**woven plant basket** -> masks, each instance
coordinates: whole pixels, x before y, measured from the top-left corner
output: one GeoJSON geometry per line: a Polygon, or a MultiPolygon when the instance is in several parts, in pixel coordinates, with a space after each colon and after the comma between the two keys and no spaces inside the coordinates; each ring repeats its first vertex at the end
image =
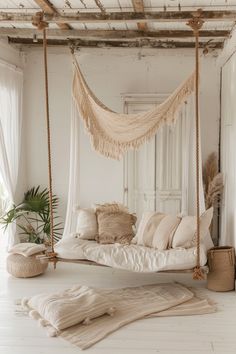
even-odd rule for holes
{"type": "Polygon", "coordinates": [[[35,256],[25,257],[21,255],[17,254],[12,254],[7,257],[7,269],[8,273],[18,278],[23,278],[34,277],[44,273],[48,266],[48,263],[41,263],[35,256]]]}
{"type": "Polygon", "coordinates": [[[235,251],[233,247],[226,246],[222,247],[217,247],[211,248],[208,252],[208,260],[209,272],[207,276],[207,289],[215,291],[229,291],[234,290],[235,286],[235,251]]]}

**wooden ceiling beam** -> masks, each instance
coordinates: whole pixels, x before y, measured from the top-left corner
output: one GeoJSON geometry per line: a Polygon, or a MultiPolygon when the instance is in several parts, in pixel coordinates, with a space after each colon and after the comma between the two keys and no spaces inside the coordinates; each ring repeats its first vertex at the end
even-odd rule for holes
{"type": "MultiPolygon", "coordinates": [[[[52,29],[48,29],[47,34],[47,38],[59,38],[72,39],[76,38],[107,39],[115,39],[124,40],[143,38],[177,38],[181,39],[188,38],[193,38],[194,36],[192,30],[162,30],[156,31],[114,30],[78,30],[74,29],[70,30],[52,29]]],[[[38,38],[42,38],[42,32],[35,29],[13,28],[8,28],[0,27],[0,37],[18,37],[25,38],[29,37],[32,38],[36,33],[38,38]]],[[[230,34],[230,30],[200,30],[200,38],[227,38],[230,34]]]]}
{"type": "MultiPolygon", "coordinates": [[[[71,23],[75,22],[80,23],[112,23],[131,22],[135,23],[140,22],[186,22],[193,16],[199,14],[195,11],[181,11],[177,12],[168,11],[164,12],[147,12],[143,13],[127,12],[116,12],[101,14],[103,13],[91,13],[85,12],[77,14],[64,15],[54,14],[45,14],[45,20],[51,23],[71,23]]],[[[203,20],[208,21],[236,21],[236,11],[203,11],[202,16],[203,20]]],[[[0,14],[0,22],[10,23],[10,24],[19,22],[22,23],[32,22],[32,15],[28,14],[24,12],[21,13],[17,12],[15,13],[2,11],[0,14]]]]}
{"type": "Polygon", "coordinates": [[[100,10],[102,14],[105,14],[106,12],[105,8],[102,4],[100,0],[94,0],[97,6],[100,10]]]}
{"type": "MultiPolygon", "coordinates": [[[[55,46],[66,46],[73,43],[75,47],[102,48],[108,48],[112,47],[119,48],[141,48],[139,47],[152,48],[172,49],[181,48],[195,48],[195,42],[169,41],[151,40],[144,38],[146,39],[135,40],[127,42],[128,41],[108,40],[110,41],[102,40],[104,41],[90,40],[82,39],[84,40],[78,40],[54,39],[48,39],[48,45],[55,46]]],[[[9,43],[19,44],[23,45],[36,46],[42,45],[42,39],[39,39],[37,43],[33,42],[33,39],[25,38],[9,38],[9,43]]],[[[200,41],[199,44],[200,48],[222,49],[223,45],[223,41],[212,42],[207,44],[200,41]]]]}
{"type": "MultiPolygon", "coordinates": [[[[132,0],[132,4],[135,12],[138,13],[144,13],[144,5],[143,0],[132,0]]],[[[137,25],[139,30],[143,31],[147,31],[148,30],[148,26],[147,23],[143,22],[138,22],[137,25]]]]}
{"type": "MultiPolygon", "coordinates": [[[[58,11],[53,5],[50,1],[46,0],[34,0],[34,1],[42,10],[45,14],[52,15],[60,15],[60,13],[58,11]]],[[[71,29],[71,26],[69,24],[61,22],[56,22],[57,26],[61,29],[63,29],[67,30],[71,29]]]]}

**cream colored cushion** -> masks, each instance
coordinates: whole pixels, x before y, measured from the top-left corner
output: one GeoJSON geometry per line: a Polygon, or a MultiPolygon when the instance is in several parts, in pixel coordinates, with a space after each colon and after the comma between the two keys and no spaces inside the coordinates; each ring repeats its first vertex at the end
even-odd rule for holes
{"type": "Polygon", "coordinates": [[[168,248],[172,239],[174,233],[181,220],[180,218],[174,215],[167,215],[162,213],[152,212],[143,213],[141,221],[139,225],[136,237],[137,243],[138,245],[142,245],[144,246],[157,248],[159,250],[164,250],[168,248]]]}
{"type": "Polygon", "coordinates": [[[76,231],[76,236],[81,239],[92,240],[94,240],[97,235],[98,231],[97,220],[96,215],[93,209],[79,209],[78,214],[77,224],[76,231]]]}
{"type": "MultiPolygon", "coordinates": [[[[184,216],[181,221],[173,237],[172,243],[172,247],[174,248],[179,247],[189,248],[194,246],[196,242],[196,216],[184,216]]],[[[209,231],[209,228],[212,220],[213,214],[213,208],[210,208],[202,214],[200,218],[200,232],[201,240],[203,240],[209,231]]]]}
{"type": "Polygon", "coordinates": [[[133,226],[136,221],[136,216],[123,211],[97,211],[98,231],[98,236],[97,241],[102,244],[109,244],[114,243],[129,244],[134,236],[133,226]]]}
{"type": "Polygon", "coordinates": [[[107,313],[111,315],[114,313],[115,309],[110,301],[108,301],[106,297],[98,294],[95,289],[92,289],[85,286],[76,286],[65,291],[52,294],[40,294],[32,297],[28,300],[24,299],[23,304],[28,310],[32,310],[32,317],[37,318],[41,320],[41,324],[46,326],[49,325],[53,326],[55,329],[60,330],[64,329],[82,322],[89,324],[90,320],[101,316],[107,313]]]}
{"type": "Polygon", "coordinates": [[[43,244],[38,244],[32,243],[28,242],[30,243],[20,243],[13,246],[9,251],[9,253],[14,254],[19,254],[23,256],[28,257],[35,254],[42,252],[46,250],[46,246],[43,244]]]}

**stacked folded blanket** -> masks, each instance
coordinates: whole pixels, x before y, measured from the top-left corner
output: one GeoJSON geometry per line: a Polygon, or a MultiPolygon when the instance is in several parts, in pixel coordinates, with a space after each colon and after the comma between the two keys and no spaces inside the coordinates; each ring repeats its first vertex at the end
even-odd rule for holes
{"type": "Polygon", "coordinates": [[[45,251],[46,250],[46,246],[44,244],[26,243],[21,243],[14,245],[9,251],[9,253],[14,254],[19,254],[23,256],[28,257],[38,254],[45,251]]]}

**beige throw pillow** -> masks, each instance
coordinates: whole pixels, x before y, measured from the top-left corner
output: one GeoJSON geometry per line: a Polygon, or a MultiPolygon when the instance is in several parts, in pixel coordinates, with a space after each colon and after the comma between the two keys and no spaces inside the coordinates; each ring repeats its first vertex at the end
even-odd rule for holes
{"type": "Polygon", "coordinates": [[[137,234],[136,236],[137,244],[149,247],[153,247],[159,250],[164,250],[169,247],[174,233],[181,220],[180,218],[174,215],[167,215],[162,213],[152,212],[144,212],[141,221],[139,225],[137,234]]]}
{"type": "Polygon", "coordinates": [[[125,206],[121,204],[116,202],[112,202],[112,203],[99,204],[95,204],[94,206],[95,212],[115,212],[122,211],[128,213],[128,208],[125,206]]]}
{"type": "Polygon", "coordinates": [[[76,231],[76,236],[81,239],[92,240],[94,240],[97,235],[98,231],[97,220],[96,215],[93,209],[79,209],[78,214],[77,224],[76,231]]]}
{"type": "Polygon", "coordinates": [[[130,244],[132,239],[134,235],[133,226],[136,221],[136,216],[123,211],[97,211],[98,230],[98,234],[97,241],[102,244],[108,244],[117,243],[126,244],[130,244]]]}
{"type": "MultiPolygon", "coordinates": [[[[181,221],[173,237],[172,243],[172,247],[174,248],[178,247],[189,248],[194,247],[196,243],[196,216],[184,216],[181,221]]],[[[210,208],[203,213],[200,218],[200,233],[201,239],[204,239],[208,231],[212,220],[213,214],[213,208],[210,208]]]]}

